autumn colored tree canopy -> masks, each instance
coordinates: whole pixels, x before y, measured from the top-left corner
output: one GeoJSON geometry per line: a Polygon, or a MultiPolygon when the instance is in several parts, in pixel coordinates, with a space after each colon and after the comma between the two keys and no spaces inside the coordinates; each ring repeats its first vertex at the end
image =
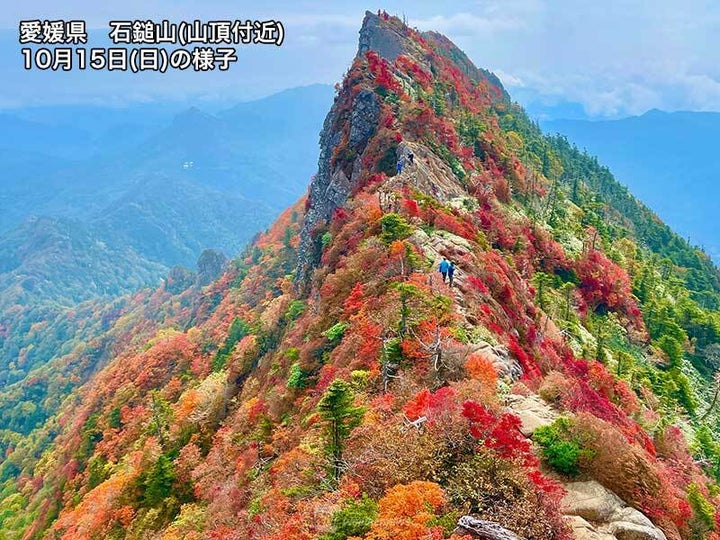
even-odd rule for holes
{"type": "Polygon", "coordinates": [[[94,340],[76,346],[53,371],[43,370],[18,392],[17,411],[3,403],[0,528],[8,538],[109,538],[319,540],[468,539],[453,532],[465,514],[532,540],[570,540],[580,521],[562,501],[573,481],[595,482],[620,498],[655,539],[720,539],[720,454],[714,348],[720,340],[718,273],[702,253],[673,235],[669,243],[656,240],[671,233],[596,162],[561,139],[546,136],[509,97],[495,75],[477,68],[452,42],[434,32],[421,33],[383,12],[365,16],[360,49],[343,80],[321,136],[320,163],[308,193],[263,233],[211,283],[177,291],[162,288],[136,294],[111,313],[96,313],[105,321],[94,340]],[[454,285],[444,282],[437,266],[444,257],[455,263],[454,285]]]}

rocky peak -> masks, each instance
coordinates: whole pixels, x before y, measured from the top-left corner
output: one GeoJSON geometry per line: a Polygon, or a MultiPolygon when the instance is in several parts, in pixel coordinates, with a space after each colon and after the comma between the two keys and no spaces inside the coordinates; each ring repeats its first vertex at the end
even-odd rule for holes
{"type": "MultiPolygon", "coordinates": [[[[306,214],[300,240],[296,283],[299,291],[305,291],[311,271],[319,259],[320,252],[316,232],[319,227],[330,219],[334,210],[345,203],[358,179],[361,169],[361,157],[369,141],[376,132],[380,118],[380,98],[368,81],[361,81],[352,86],[344,84],[336,96],[334,104],[326,117],[320,136],[320,150],[318,162],[318,171],[309,188],[306,214]],[[339,165],[335,159],[335,150],[342,141],[343,135],[347,137],[346,155],[353,156],[350,164],[339,165]]],[[[359,46],[354,65],[364,61],[367,53],[372,50],[388,63],[392,63],[401,55],[421,56],[407,36],[407,27],[395,17],[375,14],[367,11],[359,35],[359,46]]]]}
{"type": "MultiPolygon", "coordinates": [[[[320,136],[320,152],[318,162],[318,171],[309,188],[306,218],[301,233],[296,281],[299,291],[305,288],[309,275],[319,256],[319,251],[313,233],[319,225],[329,220],[334,210],[345,203],[360,170],[360,158],[369,140],[376,131],[380,114],[380,101],[376,93],[370,88],[363,88],[356,92],[344,85],[325,119],[320,136]],[[333,154],[346,130],[348,134],[348,151],[356,156],[350,169],[334,163],[333,154]]],[[[404,49],[405,38],[379,16],[367,12],[361,28],[357,58],[362,59],[368,51],[373,50],[393,61],[404,49]]]]}
{"type": "Polygon", "coordinates": [[[377,52],[380,57],[384,58],[389,62],[394,62],[399,55],[407,53],[407,41],[405,35],[399,31],[396,27],[389,24],[384,20],[384,16],[375,14],[367,10],[360,32],[358,52],[358,56],[363,55],[371,50],[377,52]]]}
{"type": "MultiPolygon", "coordinates": [[[[296,288],[301,294],[307,291],[310,276],[320,257],[321,230],[337,208],[343,206],[359,182],[376,173],[386,173],[386,182],[392,180],[396,160],[406,157],[408,146],[403,141],[413,141],[415,136],[403,132],[403,126],[395,125],[397,141],[376,136],[381,121],[391,126],[395,121],[392,111],[400,106],[408,108],[416,99],[421,106],[428,107],[423,92],[432,92],[432,85],[438,82],[445,91],[452,106],[472,104],[471,109],[486,106],[494,99],[505,99],[506,93],[495,76],[474,66],[463,52],[443,36],[433,33],[422,33],[408,27],[399,19],[383,12],[376,14],[367,11],[359,35],[358,52],[326,118],[320,136],[320,150],[317,173],[309,188],[305,219],[300,236],[296,277],[296,288]],[[375,168],[370,170],[370,161],[375,168]]],[[[427,185],[415,185],[416,189],[436,197],[437,186],[426,174],[427,185]]],[[[415,143],[415,151],[427,157],[427,163],[438,161],[430,150],[415,143]]],[[[455,186],[449,191],[464,190],[463,186],[455,186]]],[[[454,178],[453,172],[449,171],[444,177],[454,178]]]]}

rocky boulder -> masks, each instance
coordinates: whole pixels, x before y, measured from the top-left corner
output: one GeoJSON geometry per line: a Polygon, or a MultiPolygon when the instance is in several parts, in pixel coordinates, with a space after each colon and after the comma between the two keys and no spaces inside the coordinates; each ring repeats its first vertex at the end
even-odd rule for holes
{"type": "Polygon", "coordinates": [[[646,516],[636,509],[628,506],[623,500],[597,482],[592,481],[570,483],[565,486],[567,493],[563,500],[563,511],[569,518],[569,523],[576,539],[585,540],[604,540],[608,539],[627,540],[667,540],[665,534],[652,523],[646,516]]]}
{"type": "Polygon", "coordinates": [[[540,427],[552,424],[559,416],[558,412],[537,396],[533,395],[529,396],[525,396],[512,394],[507,397],[507,409],[521,419],[521,432],[528,438],[540,427]]]}
{"type": "Polygon", "coordinates": [[[608,522],[615,512],[626,506],[620,498],[597,482],[593,481],[585,482],[574,482],[565,486],[567,493],[563,500],[563,510],[564,514],[579,516],[590,522],[601,523],[608,522]]]}
{"type": "Polygon", "coordinates": [[[475,518],[471,516],[463,516],[458,520],[458,525],[455,532],[460,535],[470,535],[472,538],[480,540],[526,540],[511,531],[494,522],[487,521],[475,518]]]}

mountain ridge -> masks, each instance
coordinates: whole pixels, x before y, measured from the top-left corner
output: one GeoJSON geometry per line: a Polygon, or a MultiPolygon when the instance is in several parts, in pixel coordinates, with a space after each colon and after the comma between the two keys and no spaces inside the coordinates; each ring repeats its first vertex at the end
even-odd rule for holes
{"type": "MultiPolygon", "coordinates": [[[[0,301],[0,319],[8,332],[0,337],[0,381],[16,381],[65,350],[64,342],[53,347],[52,339],[40,339],[36,344],[31,330],[35,325],[46,325],[50,336],[65,336],[68,341],[81,338],[69,328],[79,322],[67,317],[82,302],[99,300],[96,305],[122,295],[131,295],[145,287],[157,288],[176,264],[193,269],[204,248],[216,248],[232,255],[238,254],[257,231],[267,226],[282,206],[298,197],[312,171],[311,160],[307,156],[315,149],[311,140],[319,126],[313,110],[330,97],[330,87],[310,87],[268,98],[233,112],[232,119],[202,114],[200,122],[206,129],[196,126],[197,114],[185,117],[185,128],[152,122],[163,116],[163,107],[151,108],[147,120],[153,133],[135,153],[126,149],[127,140],[111,141],[102,157],[86,156],[83,161],[64,161],[58,156],[42,158],[43,175],[35,154],[23,154],[17,150],[28,142],[21,136],[5,138],[17,146],[8,152],[20,163],[5,170],[4,190],[0,202],[0,285],[4,293],[0,301]],[[275,115],[288,114],[285,124],[262,124],[262,117],[246,115],[248,110],[262,114],[274,108],[275,115]],[[253,137],[250,131],[268,130],[270,133],[253,137]],[[301,137],[305,142],[287,142],[301,137]]],[[[35,124],[45,126],[65,122],[76,114],[88,133],[102,133],[116,124],[89,125],[93,113],[117,122],[122,113],[77,107],[33,112],[39,117],[35,124]],[[39,124],[42,111],[48,124],[39,124]]],[[[129,122],[141,114],[133,109],[125,114],[129,122]]],[[[67,143],[79,152],[83,144],[67,143]]]]}
{"type": "MultiPolygon", "coordinates": [[[[717,272],[704,255],[676,236],[596,162],[560,138],[546,137],[483,71],[470,69],[450,41],[406,27],[397,16],[366,13],[360,51],[346,75],[323,128],[317,174],[306,196],[292,206],[210,285],[174,294],[165,288],[138,300],[137,315],[110,319],[108,338],[116,349],[87,383],[72,391],[52,418],[26,438],[2,432],[0,525],[14,538],[261,538],[269,540],[431,538],[467,539],[490,522],[496,539],[513,535],[535,540],[565,540],[584,533],[597,538],[716,539],[720,451],[710,388],[702,387],[717,358],[710,353],[720,339],[717,272]],[[457,264],[453,287],[436,271],[443,256],[457,264]],[[584,506],[589,491],[609,505],[584,506]]],[[[83,363],[88,355],[79,347],[72,362],[83,363]]]]}

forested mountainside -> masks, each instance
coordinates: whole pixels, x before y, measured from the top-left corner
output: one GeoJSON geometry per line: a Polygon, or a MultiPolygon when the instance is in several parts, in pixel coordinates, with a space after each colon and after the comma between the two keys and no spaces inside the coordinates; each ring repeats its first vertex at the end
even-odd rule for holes
{"type": "Polygon", "coordinates": [[[332,96],[332,87],[317,85],[285,91],[254,102],[242,103],[212,115],[192,108],[174,116],[161,106],[130,106],[124,113],[96,107],[64,107],[18,110],[11,115],[0,115],[0,154],[5,165],[0,196],[0,323],[5,330],[0,336],[0,392],[10,383],[21,381],[32,371],[56,357],[58,352],[94,337],[82,331],[84,324],[75,315],[76,310],[97,319],[92,311],[120,296],[160,285],[173,267],[180,266],[194,270],[199,257],[207,247],[236,255],[258,231],[268,226],[279,212],[301,195],[314,168],[317,133],[332,96]],[[70,140],[52,147],[52,138],[64,130],[70,140]]]}
{"type": "Polygon", "coordinates": [[[652,110],[642,115],[616,120],[593,121],[575,120],[558,120],[542,121],[542,127],[546,130],[565,134],[580,147],[597,156],[605,165],[609,166],[618,179],[629,186],[635,195],[644,201],[677,232],[702,246],[716,261],[720,261],[720,243],[717,239],[717,226],[714,218],[717,210],[717,183],[720,160],[714,146],[720,134],[720,112],[667,112],[652,110]]]}
{"type": "Polygon", "coordinates": [[[361,30],[359,51],[340,86],[321,133],[318,169],[306,196],[290,208],[214,281],[204,286],[175,283],[125,301],[106,317],[95,338],[65,355],[34,379],[50,416],[35,427],[4,425],[0,527],[5,538],[318,539],[522,538],[529,539],[720,539],[720,443],[714,374],[720,363],[719,275],[707,256],[678,237],[598,164],[562,138],[544,136],[489,72],[478,69],[445,37],[408,28],[398,18],[367,13],[361,30]],[[456,264],[453,288],[436,271],[443,256],[456,264]],[[76,370],[90,362],[95,370],[85,384],[76,370]]]}

